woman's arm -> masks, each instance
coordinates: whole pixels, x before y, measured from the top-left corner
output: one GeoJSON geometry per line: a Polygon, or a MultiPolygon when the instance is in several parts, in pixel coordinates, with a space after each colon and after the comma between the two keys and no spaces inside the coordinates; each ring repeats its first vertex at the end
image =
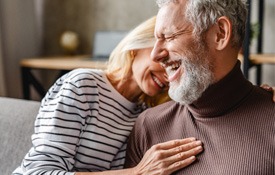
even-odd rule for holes
{"type": "Polygon", "coordinates": [[[141,161],[136,167],[119,170],[113,170],[101,172],[78,172],[74,175],[168,175],[174,172],[191,164],[196,160],[195,156],[203,150],[202,146],[202,142],[197,140],[194,138],[187,138],[180,140],[174,140],[162,143],[155,145],[147,151],[141,161]]]}
{"type": "MultiPolygon", "coordinates": [[[[32,144],[33,146],[26,155],[21,165],[22,173],[27,175],[30,174],[34,175],[39,174],[59,174],[57,173],[69,175],[74,174],[68,170],[72,169],[75,161],[75,156],[81,132],[85,118],[81,117],[88,115],[86,111],[81,111],[81,115],[78,108],[75,107],[74,100],[70,100],[69,98],[74,97],[72,92],[77,92],[78,90],[71,82],[67,82],[67,74],[57,80],[53,86],[48,91],[41,103],[41,106],[35,122],[35,131],[32,137],[32,144]]],[[[84,109],[88,107],[87,103],[81,104],[84,109]]],[[[82,96],[77,99],[83,101],[84,96],[82,96]]]]}

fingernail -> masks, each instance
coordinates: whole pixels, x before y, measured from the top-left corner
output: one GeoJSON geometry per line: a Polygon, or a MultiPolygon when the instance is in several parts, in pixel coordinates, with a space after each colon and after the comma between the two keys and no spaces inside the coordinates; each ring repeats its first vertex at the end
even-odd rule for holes
{"type": "Polygon", "coordinates": [[[188,139],[190,139],[190,141],[195,141],[197,139],[193,137],[192,137],[188,139]]]}
{"type": "Polygon", "coordinates": [[[203,147],[202,146],[198,146],[197,148],[196,146],[196,150],[201,151],[203,150],[203,147]]]}
{"type": "Polygon", "coordinates": [[[192,161],[196,160],[196,157],[195,156],[191,156],[189,159],[192,161]]]}
{"type": "Polygon", "coordinates": [[[203,143],[199,140],[195,142],[195,145],[201,145],[203,143]]]}

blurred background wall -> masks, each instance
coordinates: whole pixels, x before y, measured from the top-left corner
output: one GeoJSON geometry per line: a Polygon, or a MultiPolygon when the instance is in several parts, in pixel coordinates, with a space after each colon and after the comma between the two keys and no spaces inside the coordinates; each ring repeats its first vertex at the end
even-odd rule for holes
{"type": "MultiPolygon", "coordinates": [[[[93,40],[95,32],[99,30],[130,30],[141,22],[157,13],[158,8],[153,0],[60,0],[0,0],[0,25],[1,29],[0,36],[0,96],[6,96],[20,98],[22,97],[21,76],[19,64],[20,60],[24,58],[34,57],[62,55],[64,53],[59,43],[60,36],[64,31],[69,30],[76,32],[79,36],[80,40],[80,46],[76,54],[92,54],[93,40]]],[[[275,0],[266,0],[266,14],[264,41],[264,52],[275,52],[274,44],[275,40],[274,32],[275,30],[275,0]]],[[[271,85],[275,85],[275,69],[274,65],[265,65],[263,68],[263,82],[267,83],[271,85]]],[[[41,77],[46,88],[50,86],[53,79],[48,75],[55,72],[38,71],[37,74],[41,77]]],[[[254,82],[254,69],[250,70],[250,80],[254,82]]],[[[253,6],[257,6],[254,0],[253,6]]]]}
{"type": "MultiPolygon", "coordinates": [[[[274,45],[275,39],[275,0],[259,0],[261,1],[265,1],[265,10],[264,15],[265,19],[264,23],[263,40],[263,52],[266,53],[275,53],[275,43],[274,45]]],[[[271,85],[275,86],[275,65],[270,64],[266,64],[262,66],[262,83],[267,83],[271,85]]],[[[252,4],[252,22],[256,22],[257,20],[258,0],[251,0],[252,4]]],[[[256,71],[255,67],[254,67],[250,69],[249,75],[249,79],[252,83],[256,84],[256,71]]],[[[253,40],[251,47],[251,53],[256,52],[256,47],[255,40],[253,40]]]]}
{"type": "Polygon", "coordinates": [[[34,0],[26,0],[22,1],[18,0],[0,0],[0,16],[2,55],[2,62],[3,64],[1,68],[4,75],[5,94],[2,96],[18,97],[18,98],[22,97],[21,78],[19,63],[20,59],[27,57],[37,56],[41,55],[43,40],[39,33],[40,29],[38,23],[39,18],[36,14],[36,10],[34,0]]]}
{"type": "MultiPolygon", "coordinates": [[[[0,96],[6,96],[20,98],[22,97],[21,77],[19,65],[20,60],[24,58],[34,57],[62,55],[64,53],[59,43],[60,36],[64,31],[69,30],[76,32],[80,38],[80,46],[76,54],[91,54],[92,50],[92,46],[95,31],[100,30],[129,30],[144,20],[156,14],[158,8],[155,4],[154,0],[85,0],[24,0],[0,0],[0,23],[2,31],[2,47],[3,69],[0,63],[0,84],[5,84],[5,92],[0,92],[0,96]],[[4,77],[1,79],[1,72],[3,72],[4,77]]],[[[46,72],[40,71],[38,76],[42,76],[44,81],[44,86],[49,86],[49,82],[53,79],[47,75],[55,72],[46,72]]]]}

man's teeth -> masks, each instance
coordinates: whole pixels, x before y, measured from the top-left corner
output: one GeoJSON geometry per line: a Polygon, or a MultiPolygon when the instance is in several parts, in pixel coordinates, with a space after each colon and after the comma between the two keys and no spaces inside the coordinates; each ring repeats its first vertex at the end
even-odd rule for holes
{"type": "Polygon", "coordinates": [[[158,84],[161,88],[164,87],[164,84],[160,82],[160,81],[157,77],[153,76],[152,76],[154,81],[158,84]]]}
{"type": "Polygon", "coordinates": [[[180,65],[180,63],[175,63],[171,65],[172,69],[177,69],[180,65]]]}
{"type": "Polygon", "coordinates": [[[167,62],[163,63],[165,62],[160,62],[160,65],[165,68],[168,69],[166,68],[171,69],[178,69],[180,67],[181,63],[180,61],[176,61],[178,62],[174,62],[173,64],[167,64],[167,62]]]}
{"type": "Polygon", "coordinates": [[[163,67],[165,67],[165,64],[162,62],[160,62],[160,65],[163,67]]]}
{"type": "Polygon", "coordinates": [[[167,72],[171,72],[172,70],[172,72],[177,70],[180,66],[181,65],[180,62],[176,62],[178,63],[174,63],[168,66],[165,67],[167,68],[165,68],[167,72]]]}
{"type": "Polygon", "coordinates": [[[174,61],[168,62],[169,61],[161,62],[160,63],[161,65],[165,70],[168,75],[168,77],[172,77],[176,71],[180,68],[182,62],[180,61],[182,60],[176,60],[178,61],[174,61]]]}

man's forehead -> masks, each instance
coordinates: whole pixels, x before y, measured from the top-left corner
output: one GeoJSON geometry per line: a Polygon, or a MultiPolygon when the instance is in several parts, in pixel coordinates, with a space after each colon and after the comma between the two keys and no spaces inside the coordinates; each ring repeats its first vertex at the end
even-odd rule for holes
{"type": "Polygon", "coordinates": [[[181,10],[175,9],[173,8],[179,8],[174,6],[171,6],[167,5],[167,6],[162,7],[159,11],[157,15],[156,22],[156,30],[162,30],[162,32],[174,31],[174,32],[182,29],[185,28],[188,22],[185,20],[185,16],[183,12],[181,10]]]}

